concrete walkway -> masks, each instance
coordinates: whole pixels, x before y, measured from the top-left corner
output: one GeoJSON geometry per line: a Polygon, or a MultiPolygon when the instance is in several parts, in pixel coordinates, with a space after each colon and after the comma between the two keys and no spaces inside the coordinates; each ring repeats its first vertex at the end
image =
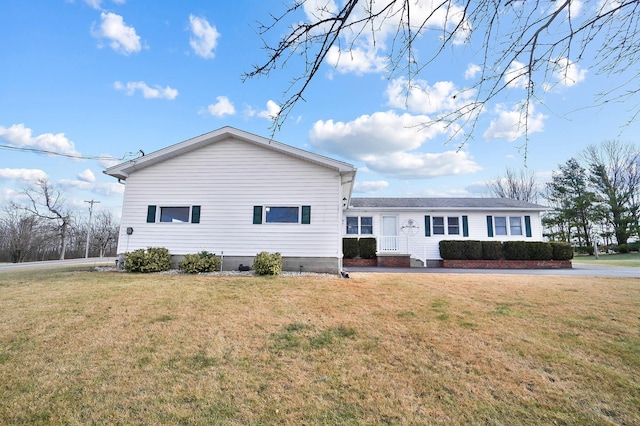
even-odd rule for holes
{"type": "Polygon", "coordinates": [[[464,269],[442,268],[405,268],[371,267],[349,267],[343,269],[349,273],[354,272],[377,273],[406,273],[447,274],[493,274],[516,275],[537,275],[570,276],[603,277],[611,277],[640,278],[640,268],[603,266],[583,265],[578,264],[569,269],[464,269]]]}

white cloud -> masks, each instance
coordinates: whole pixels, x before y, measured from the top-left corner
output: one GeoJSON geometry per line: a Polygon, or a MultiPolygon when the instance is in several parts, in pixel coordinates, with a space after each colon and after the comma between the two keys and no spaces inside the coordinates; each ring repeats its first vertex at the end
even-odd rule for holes
{"type": "Polygon", "coordinates": [[[444,126],[436,124],[423,129],[422,124],[429,121],[429,117],[423,115],[397,114],[392,111],[362,116],[351,122],[317,121],[310,132],[310,142],[317,149],[335,154],[345,158],[364,162],[367,170],[389,176],[410,179],[417,179],[474,172],[481,169],[466,152],[427,153],[418,151],[428,141],[446,132],[444,126]]]}
{"type": "Polygon", "coordinates": [[[167,86],[163,88],[157,84],[152,88],[142,81],[125,83],[126,85],[119,81],[115,81],[113,86],[116,90],[125,91],[126,95],[130,96],[134,95],[136,91],[141,91],[145,99],[163,99],[174,100],[178,95],[178,90],[167,86]]]}
{"type": "Polygon", "coordinates": [[[504,77],[505,83],[509,88],[521,88],[526,89],[529,83],[528,81],[529,77],[527,65],[517,61],[513,61],[510,65],[506,72],[504,77]]]}
{"type": "Polygon", "coordinates": [[[217,103],[211,104],[207,107],[208,112],[213,116],[222,117],[225,115],[234,115],[236,112],[234,105],[232,104],[226,96],[219,96],[215,99],[217,99],[217,103]]]}
{"type": "Polygon", "coordinates": [[[475,64],[469,64],[465,72],[465,79],[472,79],[476,77],[482,70],[482,69],[479,65],[475,64]]]}
{"type": "Polygon", "coordinates": [[[530,134],[540,132],[544,129],[544,122],[547,117],[541,113],[535,113],[533,104],[530,104],[527,118],[527,111],[523,110],[523,104],[518,104],[511,110],[507,110],[501,104],[496,107],[498,118],[491,121],[490,125],[483,135],[483,138],[488,140],[495,139],[506,139],[510,141],[514,141],[526,133],[530,134]]]}
{"type": "Polygon", "coordinates": [[[398,178],[411,179],[420,179],[463,174],[474,173],[482,169],[473,159],[468,152],[460,151],[447,151],[440,153],[424,153],[398,152],[383,156],[372,156],[365,160],[369,169],[373,171],[398,178]]]}
{"type": "Polygon", "coordinates": [[[280,108],[277,103],[272,100],[269,100],[266,105],[266,110],[261,111],[257,113],[258,116],[264,118],[271,120],[275,119],[279,114],[280,112],[280,108]]]}
{"type": "Polygon", "coordinates": [[[81,154],[75,148],[74,143],[66,138],[64,133],[53,134],[49,133],[42,134],[34,137],[30,128],[27,128],[22,124],[15,124],[8,128],[0,125],[0,137],[14,146],[24,148],[32,148],[62,154],[74,156],[78,156],[81,154]]]}
{"type": "Polygon", "coordinates": [[[402,77],[393,80],[389,83],[386,90],[386,94],[388,98],[389,105],[398,108],[407,109],[415,113],[426,114],[443,113],[460,110],[464,110],[465,105],[473,101],[474,91],[467,89],[458,89],[455,84],[449,81],[440,81],[431,86],[425,80],[415,80],[411,82],[411,86],[408,87],[409,83],[406,78],[402,77]]]}
{"type": "Polygon", "coordinates": [[[315,148],[335,154],[349,159],[362,160],[370,153],[382,155],[400,151],[417,149],[428,140],[433,138],[444,131],[441,126],[435,125],[423,130],[417,128],[423,123],[429,121],[429,117],[419,115],[415,116],[407,113],[399,115],[392,111],[386,112],[377,112],[371,115],[363,115],[350,122],[318,121],[314,124],[310,132],[310,142],[315,148]]]}
{"type": "Polygon", "coordinates": [[[205,18],[197,17],[193,15],[189,15],[190,26],[193,36],[190,40],[190,45],[198,56],[208,59],[213,58],[215,55],[213,51],[217,46],[220,35],[215,26],[211,26],[205,18]]]}
{"type": "Polygon", "coordinates": [[[92,29],[93,37],[108,39],[110,47],[115,51],[127,55],[138,52],[142,49],[140,38],[136,33],[135,28],[125,24],[122,16],[109,12],[101,12],[101,23],[99,29],[92,29]]]}
{"type": "Polygon", "coordinates": [[[388,182],[380,180],[381,181],[369,181],[357,182],[354,184],[353,193],[372,193],[377,192],[386,188],[389,186],[388,182]]]}
{"type": "MultiPolygon", "coordinates": [[[[103,0],[84,0],[85,3],[91,7],[97,10],[101,10],[102,9],[101,5],[102,5],[103,0]]],[[[126,0],[112,0],[114,3],[119,4],[124,4],[126,0]]]]}
{"type": "Polygon", "coordinates": [[[573,86],[581,82],[586,78],[587,70],[585,69],[580,69],[578,65],[564,56],[553,61],[554,69],[554,76],[557,78],[561,85],[569,87],[573,86]]]}
{"type": "Polygon", "coordinates": [[[366,73],[382,72],[386,70],[388,59],[377,55],[377,49],[373,48],[366,49],[360,48],[356,48],[346,51],[341,51],[337,46],[332,46],[327,54],[326,61],[332,66],[336,68],[339,73],[353,73],[357,75],[362,75],[366,73]]]}
{"type": "Polygon", "coordinates": [[[47,179],[47,174],[43,171],[39,169],[30,169],[20,168],[14,169],[8,168],[0,169],[0,179],[3,179],[21,181],[31,183],[35,183],[39,180],[47,179]]]}
{"type": "Polygon", "coordinates": [[[92,183],[96,181],[96,178],[94,174],[90,169],[87,169],[77,175],[79,180],[85,182],[92,183]]]}
{"type": "Polygon", "coordinates": [[[119,195],[124,193],[125,186],[116,182],[112,183],[107,183],[89,182],[80,180],[62,179],[55,182],[65,189],[83,190],[106,196],[119,195]]]}

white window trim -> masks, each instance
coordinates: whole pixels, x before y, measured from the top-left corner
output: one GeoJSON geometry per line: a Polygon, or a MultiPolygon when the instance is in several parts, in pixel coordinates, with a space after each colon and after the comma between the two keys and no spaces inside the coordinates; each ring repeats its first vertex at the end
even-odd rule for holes
{"type": "Polygon", "coordinates": [[[524,223],[524,216],[520,215],[521,216],[493,216],[492,220],[493,222],[494,237],[506,237],[504,236],[524,237],[526,234],[524,223]],[[506,234],[497,234],[496,218],[505,218],[506,224],[506,234]],[[518,218],[520,222],[520,234],[513,234],[511,227],[511,218],[518,218]]]}
{"type": "Polygon", "coordinates": [[[446,236],[450,235],[455,236],[460,236],[463,234],[462,225],[462,216],[451,215],[449,216],[437,216],[431,215],[431,224],[430,222],[431,230],[431,236],[446,236]],[[449,221],[448,223],[449,218],[458,218],[458,233],[452,234],[449,233],[449,221]],[[434,230],[435,218],[443,218],[444,233],[440,234],[435,233],[434,230]]]}
{"type": "MultiPolygon", "coordinates": [[[[374,234],[373,216],[360,216],[350,215],[345,217],[345,223],[343,228],[345,233],[344,235],[373,236],[374,234]],[[371,233],[362,234],[362,218],[371,218],[371,233]],[[348,226],[347,222],[348,218],[357,218],[357,233],[348,233],[348,226]]],[[[368,224],[364,226],[369,226],[368,224]]]]}

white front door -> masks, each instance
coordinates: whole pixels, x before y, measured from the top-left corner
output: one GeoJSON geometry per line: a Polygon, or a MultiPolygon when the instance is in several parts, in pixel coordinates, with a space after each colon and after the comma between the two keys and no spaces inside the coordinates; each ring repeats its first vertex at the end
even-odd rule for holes
{"type": "Polygon", "coordinates": [[[382,234],[380,244],[380,251],[385,252],[393,252],[398,251],[398,221],[397,216],[382,216],[382,234]]]}

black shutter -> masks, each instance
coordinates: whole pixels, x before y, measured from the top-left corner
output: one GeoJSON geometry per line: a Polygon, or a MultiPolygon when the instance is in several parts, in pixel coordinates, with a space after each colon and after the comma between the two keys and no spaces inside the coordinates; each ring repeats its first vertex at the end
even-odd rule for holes
{"type": "Polygon", "coordinates": [[[192,206],[192,210],[191,223],[200,223],[200,220],[201,206],[192,206]]]}
{"type": "Polygon", "coordinates": [[[147,214],[147,218],[146,222],[149,223],[155,223],[156,219],[156,206],[154,205],[149,205],[148,207],[147,214]]]}
{"type": "Polygon", "coordinates": [[[262,206],[254,206],[253,209],[253,224],[262,224],[262,206]]]}
{"type": "Polygon", "coordinates": [[[467,237],[469,236],[468,221],[468,216],[464,215],[462,217],[463,236],[463,237],[467,237]]]}
{"type": "Polygon", "coordinates": [[[493,225],[493,220],[492,216],[488,216],[486,217],[487,225],[487,229],[488,237],[492,237],[494,236],[493,225]]]}
{"type": "Polygon", "coordinates": [[[525,222],[526,233],[526,237],[532,237],[531,222],[530,216],[524,216],[525,222]]]}
{"type": "Polygon", "coordinates": [[[310,224],[311,220],[311,206],[302,206],[302,210],[301,223],[304,224],[310,224]]]}
{"type": "Polygon", "coordinates": [[[425,235],[426,237],[430,237],[431,235],[431,218],[429,215],[425,215],[425,235]]]}

